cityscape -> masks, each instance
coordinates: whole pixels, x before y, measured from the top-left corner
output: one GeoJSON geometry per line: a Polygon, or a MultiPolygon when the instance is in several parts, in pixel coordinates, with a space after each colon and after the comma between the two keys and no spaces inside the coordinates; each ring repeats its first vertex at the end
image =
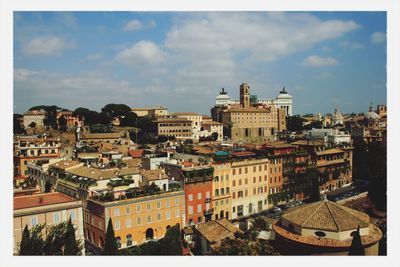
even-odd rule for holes
{"type": "Polygon", "coordinates": [[[355,255],[387,255],[387,142],[386,65],[386,12],[380,12],[229,12],[170,12],[159,14],[151,12],[16,12],[14,18],[15,42],[13,141],[13,255],[76,255],[85,256],[108,255],[170,255],[181,256],[264,255],[277,256],[300,255],[350,256],[355,255]],[[236,23],[244,25],[240,33],[235,32],[236,23]]]}

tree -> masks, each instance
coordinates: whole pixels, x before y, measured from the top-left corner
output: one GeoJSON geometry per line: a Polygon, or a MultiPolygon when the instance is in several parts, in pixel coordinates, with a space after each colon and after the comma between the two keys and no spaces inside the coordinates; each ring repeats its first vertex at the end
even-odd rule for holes
{"type": "Polygon", "coordinates": [[[303,130],[303,124],[306,120],[297,115],[293,116],[290,116],[286,117],[286,120],[287,130],[293,132],[299,132],[303,130]]]}
{"type": "Polygon", "coordinates": [[[125,127],[136,127],[137,123],[137,117],[136,113],[130,112],[126,114],[120,119],[120,125],[118,126],[125,127]]]}
{"type": "Polygon", "coordinates": [[[31,229],[30,239],[31,249],[31,254],[29,255],[43,255],[43,251],[44,243],[42,232],[45,226],[45,224],[38,224],[31,229]]]}
{"type": "Polygon", "coordinates": [[[67,129],[67,121],[64,115],[63,115],[59,117],[58,121],[59,129],[62,131],[66,131],[67,129]]]}
{"type": "Polygon", "coordinates": [[[359,227],[358,228],[354,233],[353,239],[349,250],[349,255],[365,255],[365,251],[363,246],[360,234],[359,227]]]}
{"type": "Polygon", "coordinates": [[[118,253],[118,249],[113,227],[112,223],[112,219],[110,218],[108,222],[107,230],[106,232],[105,243],[104,248],[103,255],[117,255],[118,253]]]}
{"type": "Polygon", "coordinates": [[[322,121],[313,121],[309,124],[304,126],[304,130],[312,130],[310,129],[315,128],[319,129],[322,128],[322,121]]]}
{"type": "Polygon", "coordinates": [[[20,120],[21,120],[23,116],[19,114],[13,114],[13,130],[14,134],[19,134],[24,133],[24,130],[22,126],[21,128],[20,120]]]}
{"type": "Polygon", "coordinates": [[[88,125],[98,124],[107,125],[111,122],[110,121],[104,113],[99,113],[95,111],[92,111],[86,108],[80,107],[74,111],[72,115],[81,119],[82,121],[83,119],[85,120],[85,124],[88,125]]]}
{"type": "Polygon", "coordinates": [[[21,242],[20,241],[19,255],[32,255],[32,249],[30,237],[30,233],[27,225],[26,225],[23,231],[21,242]]]}
{"type": "Polygon", "coordinates": [[[114,118],[119,117],[117,118],[122,118],[127,115],[127,114],[132,113],[130,107],[124,104],[107,104],[102,108],[101,113],[102,113],[107,117],[109,121],[112,121],[114,118]]]}
{"type": "Polygon", "coordinates": [[[65,239],[64,255],[81,255],[82,245],[80,244],[80,240],[76,240],[75,231],[75,229],[72,223],[72,221],[71,217],[70,217],[66,226],[65,239]]]}
{"type": "Polygon", "coordinates": [[[46,238],[44,242],[43,253],[45,255],[63,255],[63,248],[65,244],[65,230],[66,226],[65,222],[63,222],[52,226],[48,229],[46,238]]]}
{"type": "Polygon", "coordinates": [[[182,250],[182,246],[180,232],[180,226],[176,225],[167,230],[166,235],[158,242],[158,254],[156,255],[182,255],[183,251],[182,250]]]}

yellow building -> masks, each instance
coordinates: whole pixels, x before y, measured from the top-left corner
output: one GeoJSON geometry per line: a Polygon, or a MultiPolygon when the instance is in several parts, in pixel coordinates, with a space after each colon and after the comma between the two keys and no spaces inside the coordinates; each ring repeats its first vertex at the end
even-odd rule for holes
{"type": "Polygon", "coordinates": [[[157,134],[160,135],[170,136],[174,136],[178,139],[191,139],[193,135],[192,121],[182,118],[160,118],[155,121],[155,122],[157,126],[157,134]]]}
{"type": "Polygon", "coordinates": [[[94,199],[89,199],[84,218],[85,232],[85,237],[88,242],[90,247],[95,251],[101,251],[104,245],[106,230],[109,219],[112,219],[113,227],[119,248],[124,248],[135,245],[140,245],[148,240],[159,239],[163,237],[168,229],[177,224],[182,228],[185,222],[185,214],[184,191],[174,191],[160,194],[159,194],[114,201],[102,201],[94,199]]]}
{"type": "Polygon", "coordinates": [[[212,200],[213,204],[212,205],[214,208],[213,219],[217,220],[224,218],[231,219],[232,216],[231,209],[232,198],[231,193],[231,171],[232,171],[230,163],[223,163],[221,164],[217,164],[213,165],[214,171],[214,176],[212,185],[213,191],[212,196],[212,200]]]}
{"type": "Polygon", "coordinates": [[[188,120],[192,122],[192,134],[191,138],[194,139],[199,139],[200,135],[201,128],[203,115],[197,113],[191,112],[178,112],[171,115],[175,116],[173,117],[182,118],[188,120]]]}
{"type": "MultiPolygon", "coordinates": [[[[22,234],[25,227],[27,225],[29,229],[40,224],[45,224],[49,226],[68,221],[70,217],[76,231],[75,234],[77,240],[81,240],[83,243],[83,221],[82,202],[64,194],[57,192],[29,195],[14,197],[14,205],[13,222],[14,230],[13,234],[14,240],[14,254],[18,254],[18,248],[22,238],[22,234]]],[[[84,255],[84,248],[82,252],[84,255]]]]}

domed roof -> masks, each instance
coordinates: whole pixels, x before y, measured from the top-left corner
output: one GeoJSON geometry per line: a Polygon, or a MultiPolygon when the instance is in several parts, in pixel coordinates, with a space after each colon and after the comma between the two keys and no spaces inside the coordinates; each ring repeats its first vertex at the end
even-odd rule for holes
{"type": "Polygon", "coordinates": [[[281,217],[284,219],[303,228],[319,230],[323,230],[337,232],[352,230],[359,228],[364,228],[369,226],[369,216],[366,214],[330,201],[324,200],[298,207],[291,210],[290,209],[281,217]]]}
{"type": "Polygon", "coordinates": [[[292,97],[293,96],[289,95],[285,89],[285,88],[284,86],[283,90],[280,91],[280,94],[275,98],[278,99],[291,99],[292,97]]]}
{"type": "Polygon", "coordinates": [[[369,112],[366,114],[366,118],[370,120],[378,120],[380,118],[378,114],[374,111],[372,105],[372,101],[369,108],[369,112]]]}

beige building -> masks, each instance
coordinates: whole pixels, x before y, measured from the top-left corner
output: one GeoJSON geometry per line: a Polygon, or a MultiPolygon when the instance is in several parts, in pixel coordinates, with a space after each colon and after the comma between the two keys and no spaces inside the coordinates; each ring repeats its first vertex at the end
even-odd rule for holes
{"type": "Polygon", "coordinates": [[[231,167],[232,175],[230,176],[232,187],[231,186],[232,196],[232,219],[260,212],[268,208],[268,185],[269,163],[268,159],[247,159],[240,161],[232,162],[231,167]]]}
{"type": "Polygon", "coordinates": [[[32,111],[25,112],[23,115],[23,125],[25,129],[28,129],[29,128],[31,123],[35,123],[36,127],[35,125],[36,128],[40,128],[44,126],[44,124],[43,122],[46,116],[46,112],[38,110],[30,110],[32,111]]]}
{"type": "Polygon", "coordinates": [[[232,189],[231,181],[232,171],[230,163],[223,163],[221,164],[214,164],[213,166],[214,170],[214,174],[212,186],[213,193],[212,194],[212,205],[214,208],[213,218],[212,219],[216,220],[224,218],[231,219],[232,217],[231,209],[232,199],[231,191],[232,189]]]}
{"type": "MultiPolygon", "coordinates": [[[[30,229],[36,225],[41,224],[45,224],[49,226],[68,221],[70,217],[76,230],[75,234],[77,240],[84,241],[83,222],[82,202],[71,197],[58,192],[53,193],[37,194],[14,197],[14,209],[13,220],[14,230],[13,234],[14,238],[14,254],[18,254],[18,248],[21,241],[23,231],[26,225],[30,229]]],[[[84,255],[84,248],[82,252],[84,255]]]]}
{"type": "Polygon", "coordinates": [[[131,111],[135,113],[139,117],[149,116],[152,117],[160,117],[167,116],[169,113],[167,108],[160,106],[156,107],[148,108],[131,108],[131,111]]]}
{"type": "Polygon", "coordinates": [[[190,138],[198,140],[200,136],[202,121],[203,116],[200,114],[192,112],[178,112],[173,114],[174,117],[181,118],[188,120],[192,122],[192,137],[190,138]]]}
{"type": "Polygon", "coordinates": [[[262,143],[273,140],[276,132],[286,130],[286,110],[273,104],[253,103],[251,102],[250,89],[246,83],[240,84],[240,104],[234,104],[219,106],[215,106],[211,111],[214,120],[221,122],[228,128],[228,132],[226,135],[230,137],[233,142],[241,142],[262,143]]]}
{"type": "Polygon", "coordinates": [[[217,133],[218,135],[217,141],[223,141],[223,124],[218,122],[212,121],[203,121],[201,126],[202,130],[200,134],[200,136],[209,136],[213,134],[213,133],[217,133]]]}
{"type": "Polygon", "coordinates": [[[182,118],[158,118],[155,122],[157,126],[157,134],[160,135],[170,136],[174,136],[178,139],[191,139],[193,135],[193,131],[192,122],[189,120],[182,118]]]}

